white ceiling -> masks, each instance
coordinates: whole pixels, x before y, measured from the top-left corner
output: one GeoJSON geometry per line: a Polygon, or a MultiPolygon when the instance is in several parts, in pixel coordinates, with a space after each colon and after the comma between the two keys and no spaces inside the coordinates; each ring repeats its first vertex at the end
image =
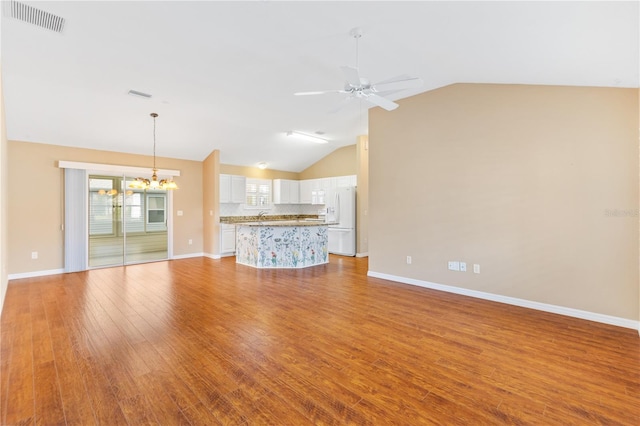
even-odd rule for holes
{"type": "Polygon", "coordinates": [[[424,87],[395,94],[394,100],[458,82],[639,87],[639,2],[308,2],[166,2],[28,1],[24,2],[67,19],[62,35],[13,19],[2,17],[2,71],[8,139],[144,154],[152,152],[152,112],[157,112],[157,155],[202,161],[213,149],[220,149],[222,163],[253,166],[264,160],[273,169],[300,172],[338,147],[354,144],[358,134],[367,134],[367,105],[355,100],[337,113],[328,113],[342,102],[342,94],[300,97],[291,95],[296,91],[340,89],[344,83],[340,66],[355,66],[355,41],[348,34],[353,27],[363,28],[359,46],[360,73],[374,82],[405,74],[424,79],[424,87]],[[312,133],[320,130],[332,141],[324,146],[285,137],[288,129],[312,133]],[[152,94],[152,99],[141,99],[126,94],[131,89],[152,94]]]}

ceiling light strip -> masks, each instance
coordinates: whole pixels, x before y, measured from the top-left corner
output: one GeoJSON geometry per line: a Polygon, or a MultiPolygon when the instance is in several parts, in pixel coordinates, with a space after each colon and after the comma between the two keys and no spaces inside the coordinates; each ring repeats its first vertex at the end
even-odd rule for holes
{"type": "Polygon", "coordinates": [[[134,96],[136,96],[146,98],[151,98],[152,96],[153,95],[142,92],[134,90],[129,90],[128,94],[134,96]]]}
{"type": "Polygon", "coordinates": [[[316,136],[297,131],[289,131],[285,134],[290,137],[294,137],[308,141],[316,143],[326,143],[330,142],[326,139],[316,136]]]}

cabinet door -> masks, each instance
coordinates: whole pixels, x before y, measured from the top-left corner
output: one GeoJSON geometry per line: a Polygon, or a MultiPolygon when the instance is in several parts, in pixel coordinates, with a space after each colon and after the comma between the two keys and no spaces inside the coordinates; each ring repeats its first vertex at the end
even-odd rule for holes
{"type": "Polygon", "coordinates": [[[230,198],[232,203],[244,203],[246,198],[246,177],[242,176],[231,176],[231,184],[230,182],[231,190],[231,194],[230,198]]]}
{"type": "Polygon", "coordinates": [[[281,179],[274,179],[273,182],[273,204],[282,204],[284,196],[283,191],[284,187],[283,180],[281,179]]]}
{"type": "Polygon", "coordinates": [[[236,242],[235,227],[231,228],[222,228],[221,234],[221,254],[228,253],[234,253],[236,248],[236,242]]]}
{"type": "Polygon", "coordinates": [[[312,180],[300,180],[299,183],[299,204],[312,204],[312,180]]]}
{"type": "Polygon", "coordinates": [[[296,181],[292,180],[290,181],[289,182],[289,202],[292,204],[299,204],[300,202],[300,188],[299,181],[296,181]]]}
{"type": "Polygon", "coordinates": [[[291,181],[283,179],[273,179],[273,204],[290,204],[291,202],[290,193],[291,181]]]}
{"type": "Polygon", "coordinates": [[[345,187],[354,186],[353,179],[351,175],[347,176],[340,176],[335,178],[336,184],[335,186],[338,188],[345,187]]]}
{"type": "Polygon", "coordinates": [[[220,203],[227,203],[231,202],[231,176],[224,174],[220,174],[220,203]]]}

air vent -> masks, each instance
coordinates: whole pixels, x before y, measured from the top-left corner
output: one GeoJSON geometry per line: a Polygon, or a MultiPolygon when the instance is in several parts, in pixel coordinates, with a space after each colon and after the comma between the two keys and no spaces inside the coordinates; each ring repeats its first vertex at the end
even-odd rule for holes
{"type": "Polygon", "coordinates": [[[40,27],[49,30],[60,33],[63,31],[65,22],[64,18],[54,15],[50,13],[16,1],[3,1],[3,12],[4,16],[17,19],[40,27]]]}

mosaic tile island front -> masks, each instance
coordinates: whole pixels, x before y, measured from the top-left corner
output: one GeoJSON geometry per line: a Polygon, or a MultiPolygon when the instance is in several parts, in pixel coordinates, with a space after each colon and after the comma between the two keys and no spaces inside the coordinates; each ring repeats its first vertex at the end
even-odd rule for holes
{"type": "Polygon", "coordinates": [[[282,222],[246,223],[240,223],[236,225],[236,263],[259,268],[303,268],[328,263],[328,229],[327,224],[292,222],[286,223],[282,222]]]}

